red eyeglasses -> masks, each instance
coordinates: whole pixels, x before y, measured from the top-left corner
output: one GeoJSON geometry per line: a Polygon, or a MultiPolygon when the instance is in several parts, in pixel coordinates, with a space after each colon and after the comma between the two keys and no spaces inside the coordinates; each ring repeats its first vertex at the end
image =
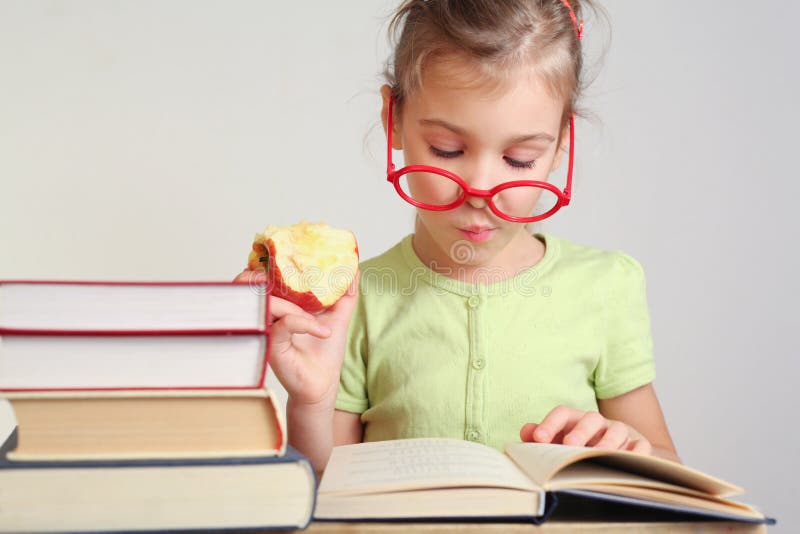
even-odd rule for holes
{"type": "Polygon", "coordinates": [[[574,120],[572,114],[569,119],[569,157],[567,181],[563,191],[548,182],[533,180],[520,180],[503,182],[488,190],[476,189],[471,187],[459,176],[445,169],[426,165],[409,165],[395,171],[392,152],[393,101],[390,97],[387,126],[387,180],[392,183],[400,196],[407,202],[419,208],[434,211],[444,211],[454,209],[463,204],[469,196],[486,199],[489,207],[497,216],[509,221],[522,223],[533,222],[547,218],[557,212],[560,208],[570,203],[574,154],[574,120]]]}

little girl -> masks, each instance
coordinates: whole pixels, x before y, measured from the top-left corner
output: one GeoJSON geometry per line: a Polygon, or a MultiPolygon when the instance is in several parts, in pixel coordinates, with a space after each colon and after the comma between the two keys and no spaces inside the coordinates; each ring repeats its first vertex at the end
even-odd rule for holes
{"type": "Polygon", "coordinates": [[[361,263],[359,287],[326,312],[313,317],[287,301],[271,296],[272,321],[271,367],[288,392],[287,413],[290,443],[323,470],[333,446],[364,441],[430,436],[466,439],[501,448],[508,441],[519,440],[626,449],[678,460],[653,388],[654,366],[642,266],[626,254],[589,248],[544,233],[530,234],[525,224],[547,218],[569,203],[572,173],[572,116],[580,86],[582,21],[580,0],[405,0],[395,14],[389,30],[400,34],[382,89],[382,119],[388,142],[388,186],[418,211],[414,232],[382,255],[361,263]],[[546,180],[567,156],[569,169],[564,191],[546,180]],[[395,169],[391,149],[403,151],[406,168],[395,169]]]}

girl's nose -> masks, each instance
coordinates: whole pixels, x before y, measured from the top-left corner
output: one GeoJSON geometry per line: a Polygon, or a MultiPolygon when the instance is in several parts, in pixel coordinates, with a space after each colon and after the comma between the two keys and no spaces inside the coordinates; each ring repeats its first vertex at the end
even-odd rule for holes
{"type": "Polygon", "coordinates": [[[482,209],[486,207],[488,203],[487,199],[483,197],[479,197],[472,195],[468,194],[466,202],[470,204],[474,208],[478,209],[482,209]]]}
{"type": "MultiPolygon", "coordinates": [[[[489,189],[494,185],[492,177],[495,173],[490,161],[479,161],[471,171],[468,183],[471,188],[484,191],[489,189]]],[[[488,198],[479,196],[471,195],[467,192],[467,202],[473,207],[477,209],[484,209],[488,204],[488,198]]]]}

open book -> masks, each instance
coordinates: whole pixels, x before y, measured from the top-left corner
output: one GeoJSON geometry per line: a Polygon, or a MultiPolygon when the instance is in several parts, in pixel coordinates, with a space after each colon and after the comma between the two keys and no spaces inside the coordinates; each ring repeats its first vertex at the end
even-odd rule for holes
{"type": "Polygon", "coordinates": [[[487,446],[465,441],[437,438],[423,438],[344,445],[334,448],[319,487],[315,518],[319,520],[388,520],[490,518],[544,521],[558,500],[614,503],[655,510],[750,522],[772,522],[754,508],[726,498],[742,492],[740,488],[691,468],[659,458],[630,452],[534,443],[510,443],[505,455],[487,446]]]}

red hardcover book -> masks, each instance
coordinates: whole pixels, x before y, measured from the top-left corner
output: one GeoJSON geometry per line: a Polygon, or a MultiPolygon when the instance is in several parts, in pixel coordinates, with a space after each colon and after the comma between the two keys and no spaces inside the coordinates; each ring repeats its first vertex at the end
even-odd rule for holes
{"type": "Polygon", "coordinates": [[[263,288],[232,282],[120,282],[0,281],[0,391],[68,391],[134,389],[263,389],[268,359],[269,302],[263,288]]]}

